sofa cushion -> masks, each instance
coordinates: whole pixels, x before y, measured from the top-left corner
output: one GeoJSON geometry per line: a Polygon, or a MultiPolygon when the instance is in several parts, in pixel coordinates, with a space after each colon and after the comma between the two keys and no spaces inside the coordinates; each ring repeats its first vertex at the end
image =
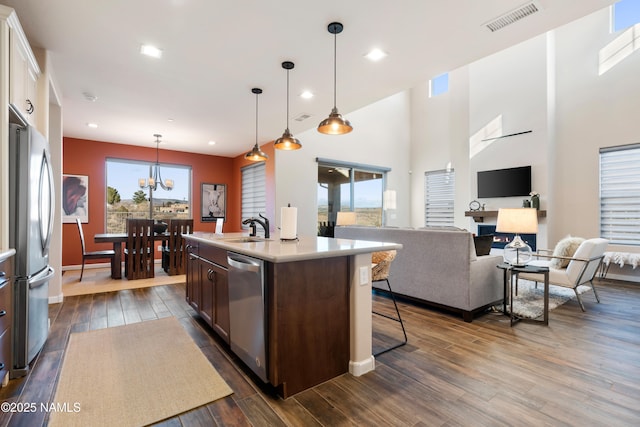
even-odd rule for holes
{"type": "Polygon", "coordinates": [[[474,236],[474,242],[476,255],[479,256],[489,255],[494,238],[493,234],[488,235],[474,236]]]}
{"type": "MultiPolygon", "coordinates": [[[[576,251],[581,244],[586,239],[578,237],[573,237],[569,235],[559,241],[554,249],[553,256],[573,257],[576,251]]],[[[551,261],[549,267],[557,269],[566,268],[570,261],[565,259],[553,258],[551,261]]]]}

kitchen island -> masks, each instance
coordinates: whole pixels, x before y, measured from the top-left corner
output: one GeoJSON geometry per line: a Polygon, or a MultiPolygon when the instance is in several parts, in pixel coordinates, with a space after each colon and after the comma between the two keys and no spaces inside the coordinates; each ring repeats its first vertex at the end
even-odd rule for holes
{"type": "Polygon", "coordinates": [[[270,238],[251,237],[241,233],[221,234],[196,232],[185,236],[189,253],[187,268],[187,301],[214,330],[261,380],[274,386],[278,394],[285,398],[347,372],[359,376],[374,369],[375,363],[372,355],[371,304],[371,252],[400,249],[401,244],[306,236],[294,241],[281,241],[277,235],[270,238]],[[260,266],[258,274],[262,280],[262,289],[256,295],[262,299],[256,303],[255,296],[237,297],[244,294],[246,272],[237,273],[240,259],[254,259],[260,266]],[[262,352],[247,349],[259,342],[264,343],[262,352]],[[256,317],[257,307],[265,310],[256,317]]]}

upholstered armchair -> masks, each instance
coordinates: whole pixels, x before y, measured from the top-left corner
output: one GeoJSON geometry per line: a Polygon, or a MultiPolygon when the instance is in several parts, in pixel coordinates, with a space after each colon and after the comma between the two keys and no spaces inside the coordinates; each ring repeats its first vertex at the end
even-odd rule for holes
{"type": "MultiPolygon", "coordinates": [[[[532,261],[529,264],[549,267],[549,283],[555,285],[573,289],[582,310],[586,311],[583,303],[577,289],[581,285],[591,284],[596,300],[600,302],[598,295],[593,283],[593,280],[602,260],[609,241],[601,238],[595,238],[582,241],[575,252],[572,256],[565,256],[554,254],[549,255],[550,251],[542,250],[538,251],[537,255],[540,259],[532,261]],[[558,264],[558,260],[565,262],[558,264]]],[[[544,280],[542,274],[526,273],[520,273],[518,278],[539,282],[544,280]]]]}

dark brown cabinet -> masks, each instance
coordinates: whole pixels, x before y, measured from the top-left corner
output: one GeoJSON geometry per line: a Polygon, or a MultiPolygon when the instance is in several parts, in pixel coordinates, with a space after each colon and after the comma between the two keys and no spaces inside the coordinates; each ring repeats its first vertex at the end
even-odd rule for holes
{"type": "Polygon", "coordinates": [[[200,312],[201,297],[200,274],[198,259],[198,246],[190,244],[186,247],[188,253],[186,269],[186,301],[196,312],[200,312]]]}
{"type": "Polygon", "coordinates": [[[349,257],[333,257],[331,258],[306,260],[282,263],[267,263],[267,270],[268,366],[269,380],[277,389],[279,394],[285,398],[347,372],[349,364],[349,257]]]}
{"type": "Polygon", "coordinates": [[[4,386],[8,377],[7,375],[11,366],[12,344],[12,293],[11,278],[13,274],[13,255],[0,262],[0,381],[4,386]]]}
{"type": "Polygon", "coordinates": [[[189,304],[225,341],[229,343],[229,300],[226,255],[225,250],[190,243],[187,249],[189,253],[187,264],[187,270],[186,299],[189,304]]]}
{"type": "MultiPolygon", "coordinates": [[[[349,308],[350,270],[349,257],[344,256],[277,263],[265,262],[265,308],[267,376],[269,381],[281,396],[285,398],[347,372],[349,367],[350,345],[350,319],[349,308]]],[[[235,285],[228,280],[227,250],[223,249],[185,237],[189,243],[191,252],[187,268],[187,301],[221,338],[228,342],[231,334],[229,316],[229,287],[235,285]]]]}

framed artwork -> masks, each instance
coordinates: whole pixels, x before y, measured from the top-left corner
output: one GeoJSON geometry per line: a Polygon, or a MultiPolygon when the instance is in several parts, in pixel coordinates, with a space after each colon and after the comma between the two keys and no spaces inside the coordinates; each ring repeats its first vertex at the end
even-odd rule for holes
{"type": "Polygon", "coordinates": [[[226,217],[226,184],[219,184],[201,183],[201,222],[215,222],[218,218],[225,219],[226,217]]]}
{"type": "Polygon", "coordinates": [[[85,175],[73,175],[63,174],[63,178],[62,185],[63,189],[62,194],[62,219],[63,223],[75,223],[76,218],[80,218],[82,223],[88,223],[88,195],[89,187],[88,183],[89,177],[85,175]]]}

